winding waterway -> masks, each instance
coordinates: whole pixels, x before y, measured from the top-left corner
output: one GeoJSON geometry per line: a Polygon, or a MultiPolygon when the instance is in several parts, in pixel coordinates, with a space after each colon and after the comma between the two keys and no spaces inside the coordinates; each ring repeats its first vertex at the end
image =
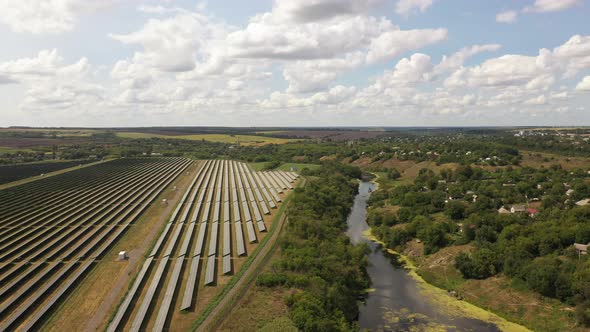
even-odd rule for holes
{"type": "Polygon", "coordinates": [[[354,205],[347,221],[349,229],[347,233],[354,244],[367,243],[371,251],[368,256],[369,262],[368,273],[371,279],[371,289],[365,303],[360,306],[359,326],[363,329],[368,329],[372,331],[480,331],[500,331],[496,325],[477,319],[453,316],[439,304],[431,300],[421,290],[417,282],[397,261],[396,257],[383,250],[380,244],[368,240],[363,234],[369,227],[366,221],[367,207],[367,201],[371,192],[377,188],[374,183],[363,181],[359,187],[359,194],[355,197],[354,205]]]}

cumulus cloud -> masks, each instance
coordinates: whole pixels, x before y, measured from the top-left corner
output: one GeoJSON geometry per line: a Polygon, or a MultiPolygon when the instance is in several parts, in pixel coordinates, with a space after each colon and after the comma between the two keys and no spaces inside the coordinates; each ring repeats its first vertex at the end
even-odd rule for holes
{"type": "Polygon", "coordinates": [[[512,23],[516,22],[518,14],[517,11],[512,10],[508,10],[498,13],[496,16],[496,21],[500,23],[512,23]]]}
{"type": "Polygon", "coordinates": [[[407,17],[410,14],[417,11],[424,12],[433,4],[433,0],[399,0],[395,6],[395,12],[400,15],[407,17]]]}
{"type": "Polygon", "coordinates": [[[501,44],[486,44],[482,45],[474,45],[467,47],[461,49],[450,56],[444,55],[440,63],[436,67],[436,72],[440,74],[449,71],[454,70],[462,66],[465,61],[471,57],[483,52],[493,52],[497,51],[501,48],[501,44]]]}
{"type": "Polygon", "coordinates": [[[573,77],[582,70],[590,69],[590,36],[574,35],[563,44],[551,50],[542,48],[537,56],[514,55],[510,54],[486,60],[480,65],[469,68],[459,68],[445,80],[446,87],[459,87],[463,86],[478,87],[494,87],[521,86],[531,89],[548,89],[555,81],[557,76],[567,79],[573,77]]]}
{"type": "Polygon", "coordinates": [[[590,76],[586,76],[577,84],[576,89],[578,91],[590,91],[590,76]]]}
{"type": "Polygon", "coordinates": [[[540,13],[561,11],[575,6],[581,3],[579,0],[536,0],[532,6],[528,6],[523,9],[524,12],[536,12],[540,13]]]}
{"type": "Polygon", "coordinates": [[[297,93],[317,92],[326,88],[343,72],[357,68],[364,64],[364,55],[360,52],[352,52],[341,58],[331,59],[309,60],[300,60],[285,65],[283,72],[283,76],[289,83],[288,92],[297,93]]]}
{"type": "Polygon", "coordinates": [[[371,41],[366,59],[368,63],[375,63],[389,59],[408,51],[422,48],[426,46],[440,42],[447,39],[448,35],[447,29],[438,29],[406,30],[394,30],[383,33],[371,41]]]}
{"type": "Polygon", "coordinates": [[[58,54],[57,49],[40,51],[36,57],[24,58],[0,63],[0,78],[4,77],[9,82],[18,82],[26,88],[21,106],[24,109],[57,109],[73,107],[90,104],[102,100],[104,88],[100,85],[92,82],[90,66],[86,58],[82,58],[77,62],[69,64],[58,54]]]}
{"type": "Polygon", "coordinates": [[[293,24],[280,20],[271,12],[253,17],[246,28],[228,34],[227,42],[230,56],[248,58],[260,58],[290,60],[321,59],[336,57],[342,54],[353,51],[365,46],[372,39],[394,28],[390,21],[384,18],[377,18],[369,16],[353,16],[299,24],[293,24]]]}
{"type": "Polygon", "coordinates": [[[82,58],[76,63],[69,65],[64,64],[64,59],[58,53],[56,49],[51,50],[41,50],[36,57],[30,58],[23,58],[11,61],[0,63],[0,73],[18,81],[35,80],[46,78],[59,77],[74,77],[88,73],[88,59],[82,58]]]}
{"type": "Polygon", "coordinates": [[[365,13],[373,6],[382,0],[301,0],[297,1],[285,0],[279,0],[275,2],[273,12],[279,17],[285,20],[296,22],[309,22],[318,21],[344,15],[353,15],[365,13]]]}
{"type": "Polygon", "coordinates": [[[498,87],[518,85],[525,85],[538,76],[546,73],[546,68],[536,62],[536,57],[519,55],[505,55],[500,57],[487,60],[480,65],[472,68],[463,68],[452,74],[446,82],[447,87],[458,87],[462,86],[479,87],[498,87]]]}
{"type": "MultiPolygon", "coordinates": [[[[130,118],[128,110],[146,119],[199,119],[199,123],[233,125],[291,124],[303,125],[310,119],[335,124],[367,123],[367,119],[374,121],[396,121],[406,119],[438,119],[447,125],[450,113],[457,121],[480,121],[527,118],[533,113],[547,119],[557,112],[571,112],[574,108],[566,107],[576,98],[588,98],[582,91],[590,91],[589,75],[577,83],[572,81],[590,69],[590,36],[574,35],[560,45],[547,45],[536,54],[492,54],[501,50],[501,44],[470,45],[439,58],[428,54],[427,46],[444,42],[450,35],[445,28],[405,30],[384,16],[373,16],[373,10],[380,0],[276,0],[269,11],[254,15],[242,26],[231,26],[200,8],[193,10],[161,5],[136,8],[150,18],[130,31],[117,31],[109,36],[132,50],[127,57],[117,59],[112,66],[99,72],[86,58],[66,61],[55,49],[44,50],[35,55],[0,63],[0,84],[23,88],[21,108],[29,110],[95,110],[95,114],[124,114],[130,118]],[[486,52],[483,60],[473,63],[467,60],[486,52]],[[370,72],[372,76],[365,82],[362,77],[370,72]]],[[[432,1],[402,1],[395,2],[402,15],[425,11],[432,5],[432,1]]],[[[85,12],[97,10],[72,7],[70,25],[58,31],[70,29],[85,12]]],[[[547,11],[547,6],[537,0],[535,12],[547,11]]],[[[497,21],[508,22],[513,18],[499,16],[497,21]]],[[[64,4],[82,0],[59,0],[64,4]]],[[[167,122],[149,124],[179,124],[167,122]]]]}
{"type": "Polygon", "coordinates": [[[96,1],[74,0],[48,0],[44,1],[30,0],[2,0],[0,3],[0,22],[10,27],[13,31],[37,34],[52,34],[65,32],[73,29],[80,15],[92,13],[112,6],[120,0],[106,0],[96,1]]]}
{"type": "Polygon", "coordinates": [[[340,85],[338,85],[324,92],[320,92],[315,94],[311,96],[310,100],[312,104],[338,104],[343,102],[351,97],[356,91],[356,87],[347,87],[340,85]]]}
{"type": "Polygon", "coordinates": [[[225,36],[225,27],[221,24],[212,22],[207,16],[197,13],[186,12],[162,19],[150,19],[140,30],[127,34],[110,34],[111,38],[126,44],[140,44],[144,50],[134,54],[134,62],[143,63],[155,67],[163,71],[180,72],[192,70],[195,66],[196,58],[199,53],[206,53],[214,41],[225,36]]]}

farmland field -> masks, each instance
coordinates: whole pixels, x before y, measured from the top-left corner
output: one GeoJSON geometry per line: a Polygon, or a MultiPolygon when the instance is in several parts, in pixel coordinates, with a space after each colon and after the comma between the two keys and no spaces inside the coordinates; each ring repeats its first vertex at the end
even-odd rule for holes
{"type": "Polygon", "coordinates": [[[296,174],[285,172],[253,172],[246,164],[227,160],[207,160],[196,174],[147,257],[133,284],[121,302],[108,326],[107,331],[128,330],[132,331],[149,330],[185,330],[191,327],[193,322],[220,290],[242,266],[260,241],[264,238],[274,216],[272,212],[281,204],[296,180],[296,174]]]}
{"type": "Polygon", "coordinates": [[[297,139],[283,138],[270,137],[250,135],[240,135],[218,134],[205,134],[183,135],[166,135],[137,132],[118,132],[117,135],[122,138],[129,138],[133,139],[148,138],[178,139],[195,140],[201,140],[224,143],[237,143],[238,141],[242,145],[254,145],[277,144],[283,144],[294,141],[298,141],[297,139]]]}
{"type": "Polygon", "coordinates": [[[165,187],[193,162],[183,158],[169,158],[141,159],[121,159],[87,167],[0,191],[0,295],[0,330],[36,330],[44,321],[63,301],[81,280],[91,271],[104,255],[134,223],[165,187]]]}

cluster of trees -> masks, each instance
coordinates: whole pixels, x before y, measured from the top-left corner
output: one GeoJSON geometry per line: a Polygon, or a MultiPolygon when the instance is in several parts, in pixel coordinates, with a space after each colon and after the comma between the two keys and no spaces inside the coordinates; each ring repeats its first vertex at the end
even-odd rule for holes
{"type": "Polygon", "coordinates": [[[351,181],[352,175],[360,176],[360,170],[334,163],[327,163],[314,172],[314,176],[305,187],[296,189],[287,210],[289,220],[285,234],[280,243],[282,256],[272,264],[271,271],[263,273],[257,279],[257,285],[272,287],[280,286],[298,289],[285,299],[290,309],[290,316],[297,328],[303,331],[343,331],[355,329],[354,321],[358,315],[358,300],[369,285],[366,273],[366,246],[353,246],[344,232],[346,228],[346,219],[357,191],[357,182],[351,181]]]}
{"type": "Polygon", "coordinates": [[[398,247],[415,238],[423,240],[427,254],[449,245],[473,244],[473,251],[459,254],[455,260],[455,266],[465,278],[482,279],[502,273],[521,282],[530,289],[542,295],[558,299],[568,304],[577,306],[579,322],[590,323],[590,260],[586,256],[578,257],[573,250],[572,243],[590,243],[590,206],[575,206],[576,201],[590,197],[590,187],[587,173],[580,169],[572,171],[564,170],[557,166],[543,169],[524,168],[487,171],[469,166],[461,166],[454,170],[443,170],[438,174],[426,169],[420,171],[413,184],[396,186],[390,189],[376,192],[371,198],[368,220],[373,228],[374,234],[391,247],[398,247]],[[542,202],[534,218],[527,213],[499,214],[497,209],[502,206],[538,202],[542,202]],[[399,206],[394,214],[384,206],[399,206]]]}
{"type": "Polygon", "coordinates": [[[552,152],[563,155],[574,156],[580,156],[587,157],[590,153],[590,141],[585,140],[586,136],[580,136],[589,134],[586,128],[585,130],[575,131],[571,131],[570,134],[576,134],[576,136],[563,136],[569,132],[562,132],[550,131],[546,132],[541,136],[539,131],[534,135],[530,135],[522,137],[516,137],[511,134],[507,134],[498,139],[500,143],[529,150],[538,151],[552,152]]]}
{"type": "Polygon", "coordinates": [[[353,161],[361,157],[369,157],[373,162],[395,158],[401,160],[412,160],[418,162],[431,160],[440,164],[451,163],[456,163],[467,165],[475,163],[495,166],[518,165],[522,158],[518,150],[507,144],[503,144],[497,136],[453,134],[449,135],[433,136],[425,135],[410,137],[402,136],[362,141],[346,148],[341,152],[344,157],[350,157],[353,161]]]}
{"type": "Polygon", "coordinates": [[[10,164],[25,163],[46,160],[46,155],[44,151],[37,151],[33,152],[25,151],[19,151],[18,149],[13,151],[7,152],[0,152],[0,164],[10,164]]]}

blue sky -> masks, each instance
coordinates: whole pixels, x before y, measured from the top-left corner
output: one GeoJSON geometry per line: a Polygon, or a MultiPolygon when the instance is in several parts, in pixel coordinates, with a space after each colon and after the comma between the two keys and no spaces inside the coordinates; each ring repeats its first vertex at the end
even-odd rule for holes
{"type": "Polygon", "coordinates": [[[171,1],[1,0],[0,37],[5,47],[0,54],[0,126],[21,125],[48,126],[154,126],[179,125],[276,126],[328,126],[351,125],[391,126],[480,125],[590,125],[589,103],[590,99],[590,4],[584,0],[538,0],[498,1],[430,0],[171,1]]]}

